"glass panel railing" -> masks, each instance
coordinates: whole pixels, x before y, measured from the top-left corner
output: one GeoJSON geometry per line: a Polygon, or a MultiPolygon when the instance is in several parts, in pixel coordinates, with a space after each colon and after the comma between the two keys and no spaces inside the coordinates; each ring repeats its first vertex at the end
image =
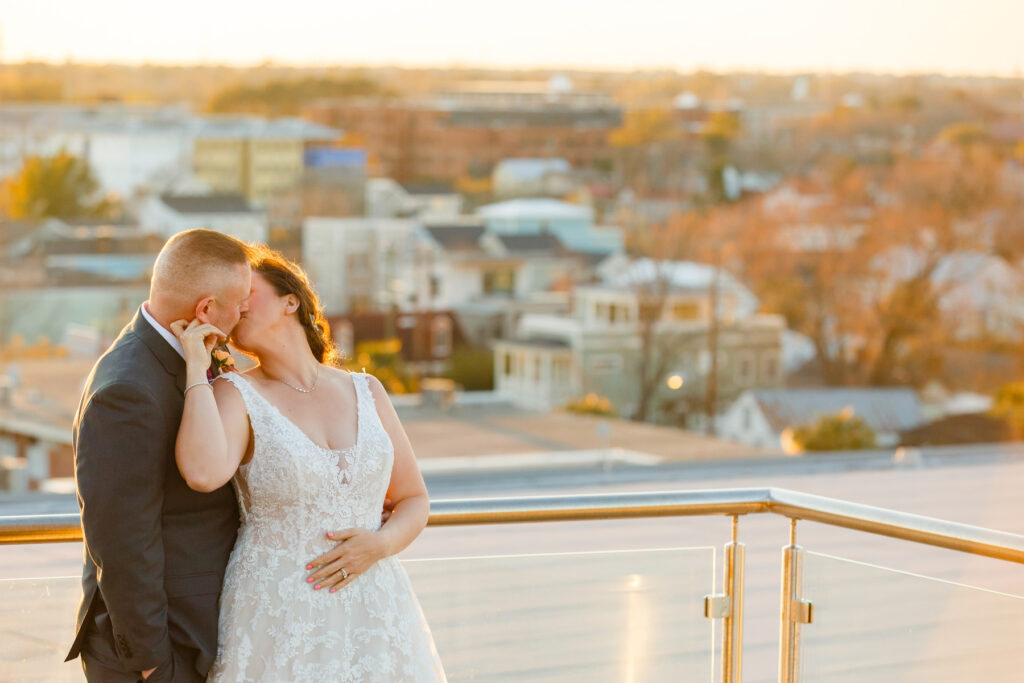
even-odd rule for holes
{"type": "Polygon", "coordinates": [[[60,577],[55,578],[11,579],[0,580],[0,681],[37,682],[44,683],[72,681],[78,683],[84,679],[79,662],[63,663],[73,638],[75,618],[81,594],[81,577],[60,577]]]}
{"type": "Polygon", "coordinates": [[[414,560],[404,562],[423,607],[450,680],[501,682],[608,681],[635,683],[643,681],[710,681],[713,675],[714,623],[703,616],[703,596],[713,592],[716,556],[713,547],[629,551],[414,560]]]}
{"type": "Polygon", "coordinates": [[[802,596],[813,603],[813,623],[802,626],[799,647],[801,679],[806,682],[827,681],[831,683],[848,681],[946,683],[970,681],[1000,682],[1021,681],[1024,670],[1024,641],[1021,637],[1021,626],[1024,622],[1024,598],[820,554],[806,552],[802,596]]]}

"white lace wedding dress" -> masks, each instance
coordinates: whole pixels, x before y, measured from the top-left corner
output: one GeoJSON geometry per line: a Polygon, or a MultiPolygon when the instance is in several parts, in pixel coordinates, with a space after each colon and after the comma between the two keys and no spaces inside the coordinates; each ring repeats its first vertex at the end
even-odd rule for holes
{"type": "Polygon", "coordinates": [[[249,463],[241,466],[235,478],[242,518],[238,538],[227,567],[220,607],[218,656],[207,680],[230,682],[350,682],[407,681],[417,683],[446,680],[430,631],[404,569],[395,557],[384,558],[337,592],[315,591],[306,581],[306,563],[333,546],[325,532],[349,528],[377,529],[393,463],[393,446],[380,421],[366,375],[352,374],[357,396],[357,437],[355,445],[341,451],[326,450],[313,442],[239,374],[222,375],[238,389],[245,402],[253,432],[254,453],[249,463]]]}

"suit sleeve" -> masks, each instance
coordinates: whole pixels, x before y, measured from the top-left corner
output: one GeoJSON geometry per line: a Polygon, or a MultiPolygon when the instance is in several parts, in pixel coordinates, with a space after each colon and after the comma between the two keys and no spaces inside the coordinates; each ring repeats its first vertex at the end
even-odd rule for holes
{"type": "Polygon", "coordinates": [[[90,398],[79,420],[75,449],[75,466],[84,535],[87,551],[97,566],[98,587],[113,626],[115,644],[123,666],[131,672],[155,667],[169,658],[172,652],[167,623],[167,600],[164,585],[164,553],[161,521],[166,463],[165,440],[160,433],[167,425],[160,404],[142,387],[128,383],[118,383],[102,388],[90,398]]]}

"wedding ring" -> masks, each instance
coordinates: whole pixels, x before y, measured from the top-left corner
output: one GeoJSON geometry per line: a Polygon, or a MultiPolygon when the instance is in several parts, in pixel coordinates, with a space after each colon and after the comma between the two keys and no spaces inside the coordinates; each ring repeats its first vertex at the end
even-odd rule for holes
{"type": "Polygon", "coordinates": [[[348,576],[348,572],[345,568],[341,568],[341,572],[342,574],[343,580],[347,580],[348,576]]]}

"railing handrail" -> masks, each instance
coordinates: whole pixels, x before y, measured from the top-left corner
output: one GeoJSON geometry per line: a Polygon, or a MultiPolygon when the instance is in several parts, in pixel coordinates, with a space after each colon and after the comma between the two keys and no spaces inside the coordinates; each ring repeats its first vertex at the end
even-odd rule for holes
{"type": "MultiPolygon", "coordinates": [[[[702,490],[433,500],[428,525],[444,526],[651,517],[717,515],[734,516],[759,513],[774,513],[788,518],[805,520],[1024,564],[1024,536],[779,488],[704,489],[702,490]]],[[[79,514],[72,513],[0,517],[0,545],[82,540],[79,514]]]]}

